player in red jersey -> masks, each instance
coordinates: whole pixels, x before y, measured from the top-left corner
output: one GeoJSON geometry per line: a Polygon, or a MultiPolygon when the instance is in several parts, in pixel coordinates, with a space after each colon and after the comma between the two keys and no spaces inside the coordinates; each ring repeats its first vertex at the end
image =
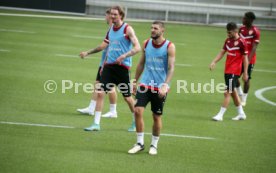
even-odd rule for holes
{"type": "Polygon", "coordinates": [[[214,69],[217,62],[221,60],[227,51],[227,57],[225,65],[225,69],[224,73],[226,86],[226,90],[224,94],[224,99],[220,110],[218,114],[211,119],[218,121],[223,121],[223,116],[229,104],[231,97],[233,98],[234,103],[237,108],[238,114],[236,117],[232,118],[232,120],[245,120],[246,116],[244,112],[237,93],[235,89],[237,82],[242,70],[242,64],[244,65],[243,78],[244,82],[248,80],[247,68],[248,66],[247,51],[246,44],[243,39],[239,37],[237,24],[231,22],[226,25],[227,33],[228,37],[225,42],[223,48],[220,52],[211,63],[209,67],[211,71],[214,69]]]}
{"type": "Polygon", "coordinates": [[[250,82],[251,76],[256,60],[256,50],[258,45],[260,41],[260,33],[259,29],[255,26],[254,27],[253,22],[256,18],[254,13],[252,12],[246,12],[243,18],[243,26],[239,29],[239,33],[240,37],[244,39],[246,43],[248,50],[248,59],[249,63],[248,68],[248,74],[249,78],[248,80],[244,82],[244,86],[243,91],[241,85],[240,87],[240,82],[237,83],[238,93],[241,99],[241,103],[244,107],[246,104],[246,102],[248,93],[250,86],[250,82]]]}

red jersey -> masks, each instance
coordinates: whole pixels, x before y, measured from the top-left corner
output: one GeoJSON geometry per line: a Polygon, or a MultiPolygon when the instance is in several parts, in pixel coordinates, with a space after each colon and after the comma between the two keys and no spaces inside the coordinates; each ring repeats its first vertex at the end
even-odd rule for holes
{"type": "Polygon", "coordinates": [[[243,60],[243,56],[247,54],[248,53],[245,41],[242,38],[234,39],[227,38],[224,44],[223,48],[226,52],[227,50],[227,57],[225,65],[225,74],[231,74],[240,75],[241,73],[243,60]]]}
{"type": "MultiPolygon", "coordinates": [[[[260,33],[259,29],[255,26],[252,26],[252,27],[248,29],[246,26],[242,26],[239,30],[239,33],[242,39],[243,38],[245,40],[247,47],[247,48],[249,52],[248,55],[252,51],[253,43],[257,43],[258,44],[260,40],[260,33]]],[[[252,58],[250,62],[248,63],[251,64],[255,64],[256,60],[256,53],[255,53],[252,58]]]]}

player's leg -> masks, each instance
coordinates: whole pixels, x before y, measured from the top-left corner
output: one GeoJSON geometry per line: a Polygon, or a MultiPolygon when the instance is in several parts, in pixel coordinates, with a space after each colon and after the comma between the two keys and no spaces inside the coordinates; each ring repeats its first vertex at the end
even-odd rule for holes
{"type": "Polygon", "coordinates": [[[226,74],[224,75],[225,79],[226,89],[224,95],[224,99],[221,107],[219,112],[212,118],[215,121],[222,121],[223,119],[224,114],[226,111],[231,99],[231,94],[235,87],[235,85],[233,85],[233,81],[234,75],[230,74],[226,74]]]}
{"type": "Polygon", "coordinates": [[[151,91],[151,109],[153,118],[152,135],[152,139],[149,151],[149,154],[154,155],[158,154],[157,153],[158,143],[160,137],[160,133],[162,126],[162,118],[164,103],[165,105],[166,96],[162,98],[161,99],[157,92],[153,91],[151,91]]]}
{"type": "Polygon", "coordinates": [[[124,99],[128,106],[131,112],[132,117],[132,121],[131,125],[128,129],[129,132],[135,132],[136,130],[134,112],[134,102],[135,102],[132,96],[131,95],[131,88],[130,79],[130,75],[129,70],[121,66],[118,65],[113,67],[116,69],[115,81],[116,81],[115,83],[122,94],[124,98],[124,99]]]}
{"type": "Polygon", "coordinates": [[[143,116],[144,110],[146,106],[149,101],[149,98],[146,91],[144,89],[146,88],[143,88],[143,93],[139,88],[136,95],[136,98],[137,102],[136,102],[134,111],[135,115],[136,131],[137,139],[136,143],[133,148],[132,148],[127,152],[130,154],[134,154],[140,151],[144,150],[144,123],[143,116]]]}
{"type": "Polygon", "coordinates": [[[112,83],[113,78],[112,77],[112,69],[105,67],[102,72],[102,77],[101,75],[100,83],[96,86],[97,94],[96,108],[95,113],[94,122],[91,126],[84,129],[86,131],[99,131],[100,129],[100,125],[101,115],[103,107],[104,101],[105,93],[111,90],[115,86],[112,83]]]}
{"type": "Polygon", "coordinates": [[[153,113],[153,119],[152,134],[152,138],[150,147],[149,152],[149,154],[154,155],[158,154],[157,153],[157,149],[158,143],[160,137],[160,133],[162,126],[162,122],[161,115],[158,115],[153,113]]]}
{"type": "MultiPolygon", "coordinates": [[[[232,97],[238,113],[239,114],[235,117],[231,119],[233,120],[244,120],[246,119],[246,115],[245,114],[239,98],[238,94],[236,90],[235,90],[231,93],[231,97],[232,97]]],[[[237,82],[238,78],[238,76],[235,76],[233,80],[233,84],[235,84],[237,82]]]]}
{"type": "Polygon", "coordinates": [[[241,99],[241,102],[242,106],[245,106],[246,104],[248,94],[250,86],[250,82],[252,73],[254,66],[254,64],[249,64],[248,69],[248,77],[249,77],[247,81],[245,82],[244,83],[244,93],[241,99]]]}
{"type": "MultiPolygon", "coordinates": [[[[97,91],[96,93],[95,89],[91,96],[91,100],[88,107],[80,109],[77,109],[77,111],[83,114],[95,115],[94,114],[94,113],[96,105],[97,95],[97,91]]],[[[94,84],[94,89],[95,87],[99,82],[100,80],[100,73],[101,67],[99,67],[97,74],[95,83],[94,84]]]]}
{"type": "Polygon", "coordinates": [[[106,113],[102,115],[102,117],[111,118],[117,118],[117,108],[116,110],[117,104],[116,105],[117,101],[117,95],[115,87],[113,87],[113,89],[109,92],[108,93],[109,98],[110,108],[109,112],[106,113]]]}
{"type": "MultiPolygon", "coordinates": [[[[239,79],[238,78],[236,85],[237,92],[240,98],[241,97],[242,97],[244,93],[243,94],[243,90],[239,79]]],[[[244,68],[242,64],[242,71],[240,75],[240,77],[243,73],[243,68],[244,68]]]]}

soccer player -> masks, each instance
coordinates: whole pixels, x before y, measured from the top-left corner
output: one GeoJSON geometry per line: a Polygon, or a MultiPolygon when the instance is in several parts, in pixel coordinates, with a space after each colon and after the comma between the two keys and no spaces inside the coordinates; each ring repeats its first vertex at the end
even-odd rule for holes
{"type": "MultiPolygon", "coordinates": [[[[137,90],[136,97],[137,101],[135,105],[135,117],[137,137],[137,143],[127,152],[130,154],[134,154],[140,151],[144,150],[144,123],[143,116],[144,110],[148,103],[151,102],[151,108],[153,120],[152,135],[152,139],[151,144],[149,150],[149,154],[153,155],[157,155],[157,147],[162,126],[162,120],[163,108],[169,88],[169,84],[173,76],[174,71],[175,53],[175,45],[170,41],[165,39],[164,36],[165,27],[163,22],[159,21],[154,21],[151,26],[151,38],[145,41],[144,42],[144,50],[137,66],[135,77],[135,81],[138,81],[142,73],[139,87],[137,90]]],[[[133,86],[135,93],[136,83],[134,82],[133,86]]]]}
{"type": "MultiPolygon", "coordinates": [[[[114,87],[114,90],[110,92],[109,92],[110,110],[110,111],[103,115],[101,116],[104,117],[117,118],[117,112],[116,108],[117,94],[114,87]]],[[[92,98],[90,103],[88,107],[81,109],[77,109],[77,111],[83,114],[95,115],[94,114],[94,113],[96,105],[97,96],[97,92],[96,91],[92,93],[92,98]]],[[[95,86],[99,83],[100,79],[100,73],[104,62],[106,58],[107,47],[103,51],[101,61],[98,70],[95,83],[95,86]]],[[[110,13],[110,9],[107,9],[105,15],[105,19],[110,28],[112,24],[110,13]]]]}
{"type": "Polygon", "coordinates": [[[255,14],[252,12],[247,12],[244,14],[243,21],[243,25],[239,30],[240,37],[244,39],[247,45],[248,51],[248,59],[249,63],[248,68],[248,74],[249,78],[248,80],[244,82],[244,86],[243,91],[240,85],[239,79],[237,84],[238,92],[238,93],[241,99],[241,103],[244,107],[246,105],[246,101],[247,99],[248,93],[250,86],[250,82],[251,76],[254,66],[256,62],[256,53],[257,47],[259,43],[260,39],[260,33],[259,29],[255,26],[254,27],[253,23],[256,18],[255,14]]]}
{"type": "Polygon", "coordinates": [[[246,118],[243,108],[241,104],[236,90],[235,89],[239,76],[242,70],[242,63],[245,68],[243,70],[243,80],[246,81],[248,80],[247,67],[248,67],[247,50],[245,41],[241,38],[239,36],[238,32],[238,28],[236,24],[230,21],[226,26],[228,38],[225,41],[223,48],[220,52],[211,63],[209,67],[211,71],[214,69],[217,62],[221,60],[225,53],[227,52],[227,59],[226,59],[224,75],[226,86],[226,90],[224,94],[224,99],[222,105],[218,114],[212,118],[215,121],[223,121],[223,116],[229,104],[231,96],[237,109],[238,115],[231,120],[245,120],[246,118]]]}
{"type": "Polygon", "coordinates": [[[140,45],[138,40],[132,27],[123,21],[125,14],[123,10],[120,6],[112,6],[111,9],[111,19],[113,24],[107,33],[105,40],[96,48],[86,52],[81,53],[81,57],[84,57],[90,54],[98,52],[103,50],[108,46],[107,54],[107,58],[104,65],[100,81],[101,85],[101,90],[98,90],[98,95],[96,103],[96,108],[94,122],[91,126],[84,129],[86,131],[100,131],[100,125],[101,113],[103,106],[103,104],[105,93],[111,91],[115,84],[117,85],[121,92],[130,109],[133,114],[133,120],[131,126],[127,131],[134,131],[136,130],[134,118],[134,100],[131,96],[130,81],[130,77],[129,70],[132,64],[132,56],[136,54],[141,50],[140,45]]]}

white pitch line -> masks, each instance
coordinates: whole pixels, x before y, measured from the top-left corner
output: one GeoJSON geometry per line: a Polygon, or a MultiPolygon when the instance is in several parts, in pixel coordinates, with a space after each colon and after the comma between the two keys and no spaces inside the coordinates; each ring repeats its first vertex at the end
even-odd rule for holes
{"type": "Polygon", "coordinates": [[[272,87],[268,87],[260,89],[256,91],[255,92],[255,96],[259,99],[271,105],[276,106],[276,103],[269,100],[265,98],[262,94],[264,92],[269,90],[276,89],[276,86],[270,86],[272,87]]]}
{"type": "Polygon", "coordinates": [[[182,46],[186,46],[188,44],[182,43],[177,43],[177,42],[174,44],[182,46]]]}
{"type": "Polygon", "coordinates": [[[2,49],[0,49],[0,52],[10,52],[10,50],[2,49]]]}
{"type": "MultiPolygon", "coordinates": [[[[176,137],[183,138],[187,138],[200,139],[213,140],[216,138],[208,137],[202,137],[198,136],[184,135],[169,134],[159,134],[162,136],[176,137]]],[[[147,135],[152,135],[152,133],[143,133],[147,135]]]]}
{"type": "Polygon", "coordinates": [[[74,55],[62,54],[55,54],[55,56],[66,57],[75,58],[79,58],[78,55],[74,55]]]}
{"type": "Polygon", "coordinates": [[[10,32],[23,33],[34,34],[37,32],[30,31],[18,30],[4,29],[0,29],[0,32],[10,32]]]}
{"type": "MultiPolygon", "coordinates": [[[[73,55],[65,54],[55,54],[55,56],[63,57],[74,58],[81,58],[77,55],[73,55]]],[[[87,56],[89,57],[85,57],[85,59],[91,59],[89,58],[95,59],[99,59],[99,57],[95,57],[87,56]]]]}
{"type": "Polygon", "coordinates": [[[176,66],[187,67],[191,67],[193,65],[189,64],[175,64],[176,66]]]}
{"type": "Polygon", "coordinates": [[[80,38],[93,39],[99,39],[104,40],[104,38],[102,37],[92,36],[78,35],[72,35],[72,37],[80,38]]]}
{"type": "Polygon", "coordinates": [[[0,16],[8,16],[23,17],[27,17],[42,18],[46,18],[61,19],[68,19],[72,20],[70,19],[77,20],[105,20],[102,18],[103,19],[96,18],[80,17],[64,16],[60,16],[44,15],[37,15],[25,14],[21,14],[5,13],[0,13],[0,16]]]}
{"type": "Polygon", "coordinates": [[[0,121],[1,124],[7,124],[16,125],[31,126],[45,127],[60,128],[74,128],[76,127],[68,126],[53,125],[43,124],[38,124],[28,123],[14,122],[8,122],[0,121]]]}
{"type": "MultiPolygon", "coordinates": [[[[43,127],[58,128],[73,129],[76,127],[70,126],[53,125],[45,124],[40,124],[28,123],[16,122],[12,122],[0,121],[0,124],[6,124],[15,125],[30,126],[43,127]]],[[[192,136],[188,135],[184,135],[168,134],[161,134],[161,136],[177,137],[181,138],[185,138],[200,139],[210,140],[214,140],[216,138],[208,137],[192,136]]],[[[151,133],[144,133],[147,135],[151,135],[151,133]]]]}
{"type": "Polygon", "coordinates": [[[276,73],[276,71],[270,70],[259,69],[255,69],[252,71],[262,72],[275,73],[276,73]]]}

